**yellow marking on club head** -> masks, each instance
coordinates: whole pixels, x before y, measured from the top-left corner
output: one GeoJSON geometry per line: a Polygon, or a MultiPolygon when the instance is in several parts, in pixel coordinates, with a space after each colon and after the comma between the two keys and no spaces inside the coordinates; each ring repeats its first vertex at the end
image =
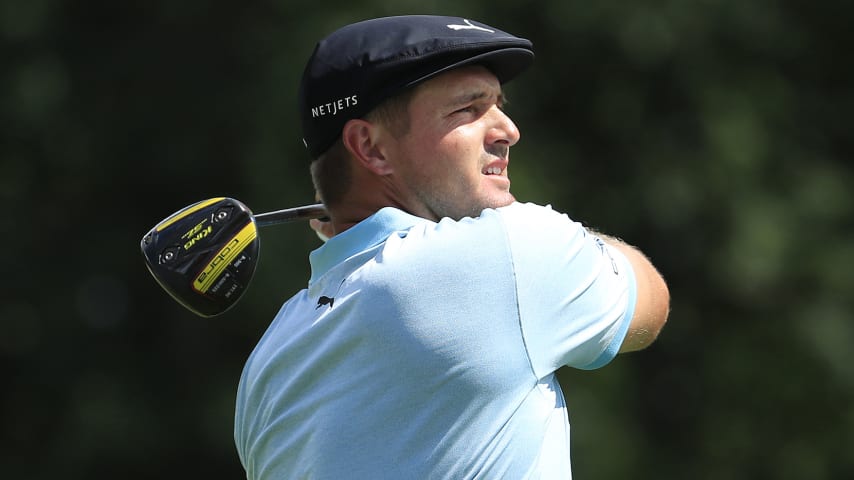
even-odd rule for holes
{"type": "Polygon", "coordinates": [[[210,205],[221,201],[225,199],[224,196],[201,201],[195,204],[173,214],[165,219],[159,224],[155,228],[158,233],[177,221],[210,205]]]}
{"type": "Polygon", "coordinates": [[[193,288],[201,293],[205,293],[220,276],[225,268],[257,237],[257,230],[254,222],[250,222],[237,233],[216,255],[207,266],[202,271],[193,282],[193,288]]]}

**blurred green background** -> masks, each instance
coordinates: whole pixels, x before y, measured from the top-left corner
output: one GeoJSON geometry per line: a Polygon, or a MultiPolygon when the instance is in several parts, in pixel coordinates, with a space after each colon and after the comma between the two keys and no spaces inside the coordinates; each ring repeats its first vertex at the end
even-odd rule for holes
{"type": "Polygon", "coordinates": [[[307,253],[320,243],[306,225],[275,226],[262,232],[262,260],[251,288],[238,306],[222,317],[195,318],[164,294],[145,270],[138,247],[141,236],[160,219],[189,203],[219,195],[238,197],[257,212],[311,203],[312,192],[297,124],[295,89],[304,63],[317,39],[346,23],[380,15],[437,13],[477,19],[533,40],[538,56],[534,67],[507,87],[510,113],[523,133],[511,159],[514,191],[520,200],[549,203],[578,220],[640,246],[664,273],[672,292],[672,315],[659,341],[645,352],[623,356],[597,372],[560,371],[572,421],[574,474],[576,479],[854,479],[854,204],[852,158],[854,3],[841,1],[701,0],[489,2],[485,1],[206,1],[3,0],[0,9],[0,199],[3,205],[0,307],[0,476],[19,479],[166,478],[243,478],[232,440],[233,397],[244,360],[282,301],[308,282],[307,253]]]}

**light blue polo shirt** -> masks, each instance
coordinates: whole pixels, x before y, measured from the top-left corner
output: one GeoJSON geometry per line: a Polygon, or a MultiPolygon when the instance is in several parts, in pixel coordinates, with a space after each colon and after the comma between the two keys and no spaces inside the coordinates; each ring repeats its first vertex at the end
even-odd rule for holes
{"type": "Polygon", "coordinates": [[[235,424],[235,442],[248,479],[570,479],[570,437],[566,405],[554,372],[564,365],[587,370],[605,365],[616,355],[634,312],[636,285],[628,259],[564,215],[539,205],[517,203],[503,208],[485,210],[479,218],[433,222],[387,207],[311,252],[312,275],[308,286],[285,303],[245,364],[238,391],[235,424]]]}

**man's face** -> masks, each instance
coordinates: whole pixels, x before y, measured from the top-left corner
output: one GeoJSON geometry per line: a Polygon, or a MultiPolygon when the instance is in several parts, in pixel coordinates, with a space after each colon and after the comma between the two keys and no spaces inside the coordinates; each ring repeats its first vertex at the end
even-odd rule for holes
{"type": "Polygon", "coordinates": [[[477,217],[483,209],[505,206],[513,202],[508,175],[509,148],[519,140],[520,134],[515,125],[501,109],[503,98],[499,81],[490,71],[482,67],[466,67],[443,74],[420,85],[414,93],[409,108],[410,127],[408,133],[389,143],[387,153],[395,171],[390,178],[404,208],[416,215],[437,220],[443,217],[458,219],[467,216],[477,217]]]}

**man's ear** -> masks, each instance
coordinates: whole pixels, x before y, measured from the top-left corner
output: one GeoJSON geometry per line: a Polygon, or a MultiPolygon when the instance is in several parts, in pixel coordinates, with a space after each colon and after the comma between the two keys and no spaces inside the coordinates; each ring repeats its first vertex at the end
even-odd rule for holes
{"type": "Polygon", "coordinates": [[[362,119],[351,119],[344,126],[342,130],[342,140],[345,147],[357,161],[362,166],[378,175],[385,175],[392,172],[391,166],[387,160],[383,146],[381,142],[388,137],[382,126],[362,119]]]}

